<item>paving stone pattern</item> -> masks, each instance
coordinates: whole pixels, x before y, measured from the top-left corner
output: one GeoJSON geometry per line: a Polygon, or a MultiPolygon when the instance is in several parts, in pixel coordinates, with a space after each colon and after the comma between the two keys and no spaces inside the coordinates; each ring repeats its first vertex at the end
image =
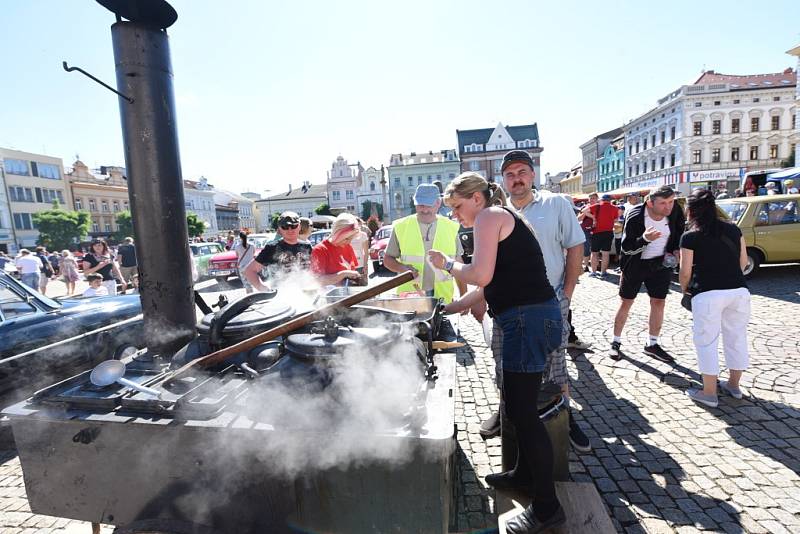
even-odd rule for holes
{"type": "MultiPolygon", "coordinates": [[[[742,379],[748,396],[739,401],[723,395],[718,409],[701,408],[683,395],[686,388],[700,381],[692,344],[690,314],[680,307],[678,293],[669,295],[661,345],[678,359],[673,365],[658,362],[640,352],[647,337],[647,296],[641,293],[633,308],[622,340],[626,358],[616,363],[605,356],[617,304],[616,277],[601,281],[582,276],[572,307],[577,330],[582,340],[593,344],[592,352],[572,352],[568,360],[574,399],[581,411],[576,416],[592,440],[593,453],[569,456],[572,480],[593,482],[604,500],[617,530],[623,533],[699,532],[754,533],[800,532],[800,317],[800,267],[765,267],[750,284],[753,295],[752,320],[748,331],[752,365],[742,379]]],[[[478,435],[479,424],[498,407],[498,394],[493,383],[493,361],[479,325],[467,316],[459,319],[460,331],[470,345],[459,351],[457,409],[459,484],[457,515],[459,532],[484,531],[496,528],[494,493],[483,483],[483,476],[501,468],[500,438],[485,441],[478,435]]],[[[0,533],[57,532],[91,533],[88,523],[31,514],[27,504],[20,465],[7,428],[3,430],[0,452],[0,533]]]]}
{"type": "MultiPolygon", "coordinates": [[[[747,394],[741,401],[722,395],[717,410],[698,406],[683,393],[691,385],[700,385],[691,332],[691,314],[679,306],[679,292],[669,295],[661,345],[676,357],[676,364],[664,364],[641,353],[647,337],[648,300],[643,292],[636,301],[623,334],[624,359],[617,363],[606,356],[618,300],[615,275],[606,282],[582,276],[571,307],[579,338],[594,345],[591,352],[570,351],[569,365],[574,401],[581,407],[577,418],[590,437],[595,451],[585,455],[570,454],[571,479],[595,483],[619,532],[631,533],[694,532],[759,533],[800,532],[800,324],[800,267],[794,266],[764,268],[750,284],[752,295],[752,319],[748,330],[752,365],[741,380],[747,394]]],[[[465,531],[495,526],[493,493],[480,480],[488,472],[501,469],[500,438],[483,442],[477,434],[479,424],[497,405],[497,393],[492,385],[493,362],[476,322],[462,319],[462,331],[471,348],[459,357],[459,391],[457,409],[462,475],[471,492],[459,504],[459,528],[465,531]]]]}

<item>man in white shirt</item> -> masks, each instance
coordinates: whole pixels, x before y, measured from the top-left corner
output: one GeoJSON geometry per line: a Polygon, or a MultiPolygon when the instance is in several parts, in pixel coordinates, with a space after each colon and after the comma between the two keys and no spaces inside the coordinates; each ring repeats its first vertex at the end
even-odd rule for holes
{"type": "Polygon", "coordinates": [[[671,282],[672,270],[676,265],[680,238],[684,231],[685,223],[682,209],[675,200],[675,192],[668,186],[662,186],[649,194],[644,205],[636,206],[626,214],[621,245],[621,276],[619,290],[621,301],[614,320],[610,357],[615,360],[622,359],[621,336],[630,310],[643,283],[650,298],[649,339],[644,348],[645,354],[665,362],[671,362],[675,359],[659,345],[659,337],[663,321],[665,302],[671,282]]]}
{"type": "Polygon", "coordinates": [[[37,291],[39,290],[39,280],[42,264],[38,257],[32,255],[29,250],[22,248],[19,255],[15,260],[15,264],[21,276],[22,283],[37,291]]]}

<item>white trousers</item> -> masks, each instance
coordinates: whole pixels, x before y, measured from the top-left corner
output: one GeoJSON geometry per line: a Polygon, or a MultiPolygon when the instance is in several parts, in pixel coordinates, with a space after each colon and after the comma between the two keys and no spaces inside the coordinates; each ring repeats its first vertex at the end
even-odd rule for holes
{"type": "Polygon", "coordinates": [[[693,330],[693,339],[697,354],[699,370],[702,374],[718,376],[720,369],[718,351],[718,340],[722,334],[723,348],[727,369],[744,370],[748,368],[749,362],[747,339],[747,328],[750,316],[750,294],[747,288],[738,288],[725,290],[714,290],[700,293],[692,298],[693,330]]]}
{"type": "Polygon", "coordinates": [[[115,280],[103,280],[102,285],[108,289],[108,295],[111,296],[117,295],[117,281],[115,280]]]}

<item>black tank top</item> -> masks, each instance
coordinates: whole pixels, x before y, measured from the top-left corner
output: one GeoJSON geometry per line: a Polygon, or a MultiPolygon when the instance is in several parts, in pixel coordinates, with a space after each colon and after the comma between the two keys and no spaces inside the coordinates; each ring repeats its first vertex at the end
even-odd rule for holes
{"type": "Polygon", "coordinates": [[[507,208],[503,208],[514,217],[514,229],[507,237],[498,243],[496,263],[493,278],[484,289],[484,296],[493,314],[498,314],[512,307],[543,302],[555,297],[555,293],[548,280],[542,251],[531,229],[521,220],[519,215],[507,208]]]}

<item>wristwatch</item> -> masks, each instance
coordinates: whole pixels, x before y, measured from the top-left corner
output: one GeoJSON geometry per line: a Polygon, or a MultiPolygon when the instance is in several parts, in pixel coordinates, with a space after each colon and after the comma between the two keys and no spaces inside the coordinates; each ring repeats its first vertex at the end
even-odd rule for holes
{"type": "Polygon", "coordinates": [[[450,273],[451,271],[454,266],[455,261],[451,259],[446,262],[444,266],[444,270],[450,273]]]}

